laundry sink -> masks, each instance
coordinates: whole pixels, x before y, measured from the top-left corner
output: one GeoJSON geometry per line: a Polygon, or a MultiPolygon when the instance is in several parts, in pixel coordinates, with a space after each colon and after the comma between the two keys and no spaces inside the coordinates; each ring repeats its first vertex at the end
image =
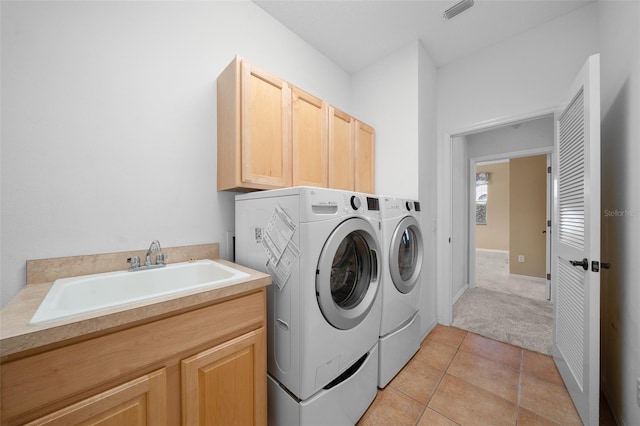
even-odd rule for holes
{"type": "Polygon", "coordinates": [[[30,324],[35,324],[140,301],[198,289],[209,290],[219,287],[236,280],[247,278],[249,274],[212,260],[205,259],[196,261],[170,264],[162,268],[136,271],[119,271],[60,279],[56,280],[31,319],[30,324]]]}

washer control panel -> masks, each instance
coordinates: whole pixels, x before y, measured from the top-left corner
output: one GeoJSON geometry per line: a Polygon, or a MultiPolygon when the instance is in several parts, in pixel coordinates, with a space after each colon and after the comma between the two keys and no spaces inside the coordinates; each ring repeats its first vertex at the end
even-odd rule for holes
{"type": "Polygon", "coordinates": [[[356,195],[352,195],[350,199],[350,204],[353,209],[357,211],[358,210],[360,209],[361,205],[361,201],[356,195]]]}

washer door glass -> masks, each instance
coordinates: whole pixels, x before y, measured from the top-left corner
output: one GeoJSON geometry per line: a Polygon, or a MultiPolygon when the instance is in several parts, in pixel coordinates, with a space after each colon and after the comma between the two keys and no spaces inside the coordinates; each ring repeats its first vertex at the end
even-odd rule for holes
{"type": "Polygon", "coordinates": [[[349,329],[354,327],[365,319],[373,304],[377,293],[378,284],[379,259],[377,254],[379,245],[373,228],[370,223],[363,219],[353,218],[343,222],[335,229],[327,240],[320,256],[318,264],[316,282],[316,291],[320,310],[327,321],[335,327],[341,329],[349,329]]]}
{"type": "Polygon", "coordinates": [[[390,274],[396,288],[402,293],[408,293],[415,287],[419,280],[423,259],[423,246],[422,237],[417,220],[411,216],[406,216],[399,224],[396,228],[392,237],[389,255],[390,274]]]}
{"type": "Polygon", "coordinates": [[[355,231],[347,235],[340,244],[334,256],[331,271],[330,282],[331,294],[334,301],[339,307],[346,309],[350,309],[359,304],[365,296],[371,282],[372,262],[368,245],[364,237],[359,232],[355,231]]]}

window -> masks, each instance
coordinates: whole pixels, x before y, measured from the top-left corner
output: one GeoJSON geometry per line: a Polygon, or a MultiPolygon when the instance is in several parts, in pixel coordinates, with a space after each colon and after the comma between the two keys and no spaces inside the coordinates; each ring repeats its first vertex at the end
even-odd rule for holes
{"type": "Polygon", "coordinates": [[[476,174],[476,225],[487,225],[487,208],[488,192],[489,172],[481,172],[476,174]]]}

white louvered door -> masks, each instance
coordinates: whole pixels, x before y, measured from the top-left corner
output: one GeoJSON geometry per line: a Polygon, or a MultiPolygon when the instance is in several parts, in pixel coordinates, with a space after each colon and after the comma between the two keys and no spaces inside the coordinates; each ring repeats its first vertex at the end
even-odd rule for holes
{"type": "Polygon", "coordinates": [[[572,85],[567,99],[568,105],[556,119],[556,135],[554,181],[554,218],[552,274],[555,290],[553,356],[576,407],[585,425],[597,425],[599,421],[600,279],[597,265],[591,263],[600,261],[600,109],[599,54],[590,57],[572,85]]]}

